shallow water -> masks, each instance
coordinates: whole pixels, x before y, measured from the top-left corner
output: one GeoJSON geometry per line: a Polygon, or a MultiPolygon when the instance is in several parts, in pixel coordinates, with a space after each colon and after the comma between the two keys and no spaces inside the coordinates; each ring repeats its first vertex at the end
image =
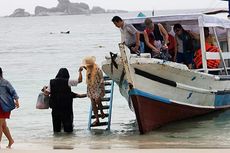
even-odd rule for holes
{"type": "MultiPolygon", "coordinates": [[[[112,118],[111,131],[107,131],[102,129],[87,130],[89,106],[90,102],[88,98],[74,100],[74,133],[71,135],[62,134],[53,136],[51,120],[51,110],[35,110],[36,100],[41,88],[48,83],[50,79],[54,77],[60,67],[66,67],[70,70],[71,78],[76,78],[78,68],[81,64],[83,57],[87,55],[93,55],[97,57],[97,63],[100,65],[104,58],[110,51],[114,52],[118,52],[118,45],[120,38],[119,30],[112,24],[111,19],[115,14],[102,14],[100,15],[93,15],[39,17],[17,18],[0,18],[0,65],[3,69],[4,73],[4,77],[10,81],[16,89],[20,97],[21,105],[20,109],[14,110],[8,123],[15,141],[15,146],[19,147],[28,146],[60,149],[61,148],[69,149],[76,148],[177,148],[229,148],[230,136],[230,111],[222,112],[170,124],[145,135],[139,135],[134,113],[129,110],[128,104],[120,94],[117,85],[115,88],[112,118]],[[69,30],[71,34],[60,34],[61,31],[67,31],[69,30]]],[[[85,81],[77,87],[72,88],[75,92],[84,93],[86,90],[85,81]]],[[[136,12],[135,13],[119,14],[123,17],[135,16],[136,12]]],[[[6,143],[5,136],[2,143],[6,143]]]]}

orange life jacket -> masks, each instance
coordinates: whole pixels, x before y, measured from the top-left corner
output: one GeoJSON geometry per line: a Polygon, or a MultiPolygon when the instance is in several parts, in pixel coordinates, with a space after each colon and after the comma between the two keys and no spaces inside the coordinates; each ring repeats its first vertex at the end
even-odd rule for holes
{"type": "MultiPolygon", "coordinates": [[[[202,67],[202,58],[201,49],[199,49],[198,51],[197,49],[195,56],[193,60],[195,64],[195,68],[197,68],[197,69],[202,67]]],[[[207,67],[210,68],[218,68],[219,64],[220,64],[220,60],[218,59],[213,59],[211,60],[207,60],[207,67]]],[[[210,44],[206,43],[205,42],[206,52],[219,52],[219,49],[215,46],[211,46],[210,44]]]]}

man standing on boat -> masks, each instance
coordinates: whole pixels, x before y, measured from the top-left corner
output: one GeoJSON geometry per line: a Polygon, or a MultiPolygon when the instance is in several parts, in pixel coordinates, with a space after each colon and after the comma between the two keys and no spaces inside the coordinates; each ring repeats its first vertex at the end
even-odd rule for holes
{"type": "Polygon", "coordinates": [[[146,18],[144,22],[146,26],[146,27],[143,33],[144,35],[144,39],[146,44],[146,48],[145,51],[149,53],[151,53],[152,57],[158,57],[160,55],[160,51],[163,49],[167,49],[169,47],[167,46],[168,40],[168,33],[162,25],[163,24],[157,23],[159,24],[154,24],[150,18],[146,18]]]}
{"type": "Polygon", "coordinates": [[[183,63],[187,65],[190,70],[192,67],[193,60],[194,54],[194,47],[193,43],[192,36],[186,29],[185,31],[181,24],[177,23],[178,24],[175,24],[173,28],[175,35],[176,44],[175,48],[176,60],[178,63],[183,63]]]}
{"type": "Polygon", "coordinates": [[[123,19],[118,16],[114,16],[112,19],[112,21],[116,27],[120,28],[121,34],[121,42],[126,44],[125,45],[130,49],[130,50],[132,54],[138,54],[140,53],[139,49],[140,45],[140,33],[132,24],[128,24],[123,21],[123,19]]]}

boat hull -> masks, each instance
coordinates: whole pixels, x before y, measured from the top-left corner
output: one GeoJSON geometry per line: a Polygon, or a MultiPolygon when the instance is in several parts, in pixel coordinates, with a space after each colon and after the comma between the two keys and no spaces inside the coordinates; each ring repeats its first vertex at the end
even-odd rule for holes
{"type": "MultiPolygon", "coordinates": [[[[199,62],[202,62],[202,68],[198,69],[190,69],[184,64],[163,59],[151,58],[150,54],[146,53],[141,53],[140,55],[130,54],[130,50],[123,43],[119,43],[120,55],[115,55],[110,53],[110,58],[107,58],[102,67],[103,71],[115,81],[119,86],[121,94],[126,98],[128,102],[133,104],[140,132],[143,134],[167,123],[209,113],[217,110],[230,109],[230,88],[229,61],[230,57],[229,46],[229,33],[230,24],[229,20],[224,19],[222,15],[216,15],[192,14],[190,15],[175,15],[150,17],[156,22],[167,22],[167,24],[172,25],[178,22],[182,25],[194,32],[196,31],[199,33],[200,47],[202,56],[199,62]],[[204,31],[204,27],[212,28],[214,34],[217,42],[216,42],[219,49],[219,53],[210,51],[206,48],[206,44],[204,31]],[[217,67],[208,65],[209,62],[214,63],[216,59],[222,63],[217,67]]],[[[124,20],[128,24],[142,25],[145,19],[146,18],[132,18],[124,20]]]]}
{"type": "Polygon", "coordinates": [[[169,102],[163,101],[159,98],[154,99],[146,97],[139,95],[132,94],[131,97],[137,121],[139,128],[140,134],[143,134],[147,132],[151,131],[164,125],[170,122],[176,121],[201,115],[209,113],[217,110],[221,110],[221,108],[203,108],[180,104],[173,102],[167,101],[169,102]]]}
{"type": "Polygon", "coordinates": [[[219,79],[213,75],[205,74],[190,70],[184,65],[176,63],[168,62],[156,59],[140,58],[131,58],[129,62],[129,73],[124,73],[124,65],[117,59],[118,69],[113,68],[113,74],[111,71],[110,61],[105,62],[102,67],[103,71],[118,84],[121,93],[129,103],[133,105],[140,133],[143,134],[162,126],[170,122],[181,120],[202,115],[219,110],[230,109],[230,93],[229,86],[230,80],[223,80],[219,79]],[[128,80],[127,74],[130,76],[128,80]]]}

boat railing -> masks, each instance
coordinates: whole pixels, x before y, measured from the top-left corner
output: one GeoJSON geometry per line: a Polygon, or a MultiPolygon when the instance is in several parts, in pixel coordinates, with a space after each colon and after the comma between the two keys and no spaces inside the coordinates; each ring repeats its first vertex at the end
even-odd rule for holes
{"type": "Polygon", "coordinates": [[[220,46],[220,44],[218,40],[216,29],[217,28],[212,27],[214,28],[212,28],[214,33],[215,38],[217,41],[217,45],[219,49],[219,53],[218,51],[219,55],[219,57],[222,62],[223,67],[226,75],[228,75],[227,67],[226,64],[222,50],[220,46]]]}
{"type": "MultiPolygon", "coordinates": [[[[224,68],[212,68],[207,70],[210,72],[213,71],[224,71],[224,68]]],[[[198,69],[192,69],[195,71],[199,72],[203,72],[206,71],[202,68],[198,69]]],[[[227,67],[228,72],[230,69],[230,67],[227,67]]]]}
{"type": "Polygon", "coordinates": [[[134,54],[130,54],[130,58],[139,58],[137,57],[142,58],[151,58],[151,54],[149,53],[141,53],[140,55],[134,54]]]}
{"type": "MultiPolygon", "coordinates": [[[[228,76],[229,79],[230,77],[230,75],[228,75],[230,72],[230,67],[226,67],[226,69],[228,72],[228,74],[225,73],[225,69],[223,67],[221,68],[217,68],[207,69],[209,74],[212,74],[218,76],[228,76]]],[[[202,69],[193,69],[194,71],[199,72],[205,72],[205,69],[201,68],[202,69]]]]}
{"type": "Polygon", "coordinates": [[[219,52],[206,52],[206,60],[221,60],[221,64],[219,68],[212,69],[208,69],[208,72],[219,71],[223,72],[223,71],[225,72],[220,74],[223,74],[228,75],[230,68],[227,62],[225,61],[230,60],[230,52],[222,52],[222,48],[221,50],[219,43],[218,44],[219,52]]]}
{"type": "MultiPolygon", "coordinates": [[[[211,60],[212,58],[212,60],[215,59],[221,59],[220,54],[217,52],[206,52],[206,56],[207,60],[211,60]]],[[[223,60],[225,60],[230,59],[230,52],[222,52],[222,56],[223,60]]]]}

